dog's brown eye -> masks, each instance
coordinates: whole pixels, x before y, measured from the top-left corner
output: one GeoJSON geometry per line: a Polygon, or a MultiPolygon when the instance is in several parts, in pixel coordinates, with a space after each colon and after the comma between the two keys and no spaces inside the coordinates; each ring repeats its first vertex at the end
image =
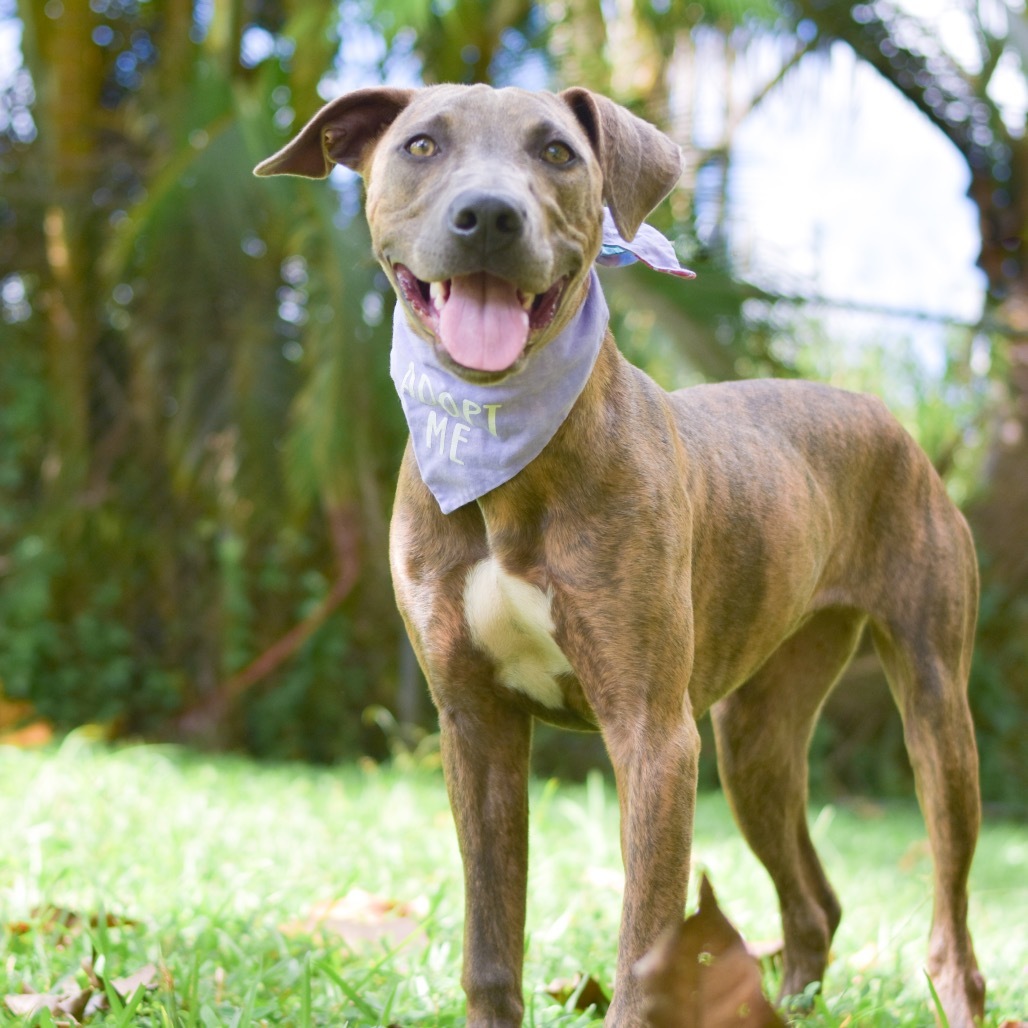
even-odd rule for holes
{"type": "Polygon", "coordinates": [[[575,157],[570,148],[563,143],[554,141],[548,144],[543,150],[541,155],[543,160],[550,164],[559,165],[566,165],[575,157]]]}
{"type": "Polygon", "coordinates": [[[406,144],[406,150],[415,157],[424,158],[433,156],[437,151],[437,145],[434,140],[427,136],[423,135],[414,138],[406,144]]]}

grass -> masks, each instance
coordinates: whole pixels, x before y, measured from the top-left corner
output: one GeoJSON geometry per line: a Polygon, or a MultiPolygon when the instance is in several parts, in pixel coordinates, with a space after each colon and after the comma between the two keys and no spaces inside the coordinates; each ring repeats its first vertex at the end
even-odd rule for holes
{"type": "MultiPolygon", "coordinates": [[[[71,982],[86,983],[84,963],[103,979],[132,974],[149,962],[157,966],[156,988],[133,997],[138,1007],[96,1013],[89,1024],[158,1026],[355,1025],[450,1026],[464,1024],[460,988],[461,876],[452,823],[439,773],[425,769],[276,767],[151,745],[108,749],[77,733],[45,753],[0,748],[0,926],[3,947],[0,993],[65,991],[71,982]],[[410,906],[419,928],[398,947],[375,938],[345,943],[332,930],[313,934],[299,927],[312,909],[358,889],[410,906]]],[[[813,834],[846,908],[823,998],[802,1025],[929,1025],[933,1003],[923,969],[930,904],[930,864],[916,807],[862,804],[813,807],[813,834]]],[[[596,1017],[562,1008],[541,991],[549,980],[585,971],[609,988],[614,959],[621,884],[616,796],[598,775],[582,786],[537,781],[533,793],[531,878],[525,975],[528,1025],[598,1026],[596,1017]]],[[[988,1026],[1028,1014],[1025,969],[1028,965],[1028,830],[1022,824],[986,822],[973,875],[972,920],[979,960],[989,980],[988,1026]]],[[[699,798],[694,862],[708,871],[727,914],[751,940],[773,938],[779,931],[773,894],[765,875],[742,843],[719,794],[699,798]]],[[[0,1005],[0,1024],[54,1024],[48,1013],[17,1018],[0,1005]]]]}

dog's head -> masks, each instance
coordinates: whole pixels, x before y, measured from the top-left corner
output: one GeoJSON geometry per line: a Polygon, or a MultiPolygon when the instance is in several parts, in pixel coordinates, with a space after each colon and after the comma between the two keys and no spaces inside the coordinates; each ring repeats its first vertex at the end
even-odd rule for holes
{"type": "Polygon", "coordinates": [[[345,95],[324,106],[288,145],[254,169],[257,175],[290,174],[322,179],[336,162],[360,172],[367,186],[366,207],[375,253],[403,304],[415,332],[437,348],[440,361],[465,379],[488,382],[506,376],[565,326],[583,299],[590,269],[601,247],[602,206],[608,206],[620,234],[631,240],[645,217],[675,184],[682,168],[679,148],[658,130],[607,99],[580,88],[557,94],[475,86],[446,85],[420,89],[368,88],[345,95]]]}

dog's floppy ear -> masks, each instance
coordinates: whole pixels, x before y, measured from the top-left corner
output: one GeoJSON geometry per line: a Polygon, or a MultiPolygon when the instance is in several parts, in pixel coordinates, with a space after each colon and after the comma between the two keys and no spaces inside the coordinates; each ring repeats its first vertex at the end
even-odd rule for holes
{"type": "Polygon", "coordinates": [[[286,146],[256,166],[254,174],[261,177],[282,174],[324,179],[329,173],[332,163],[341,164],[362,173],[377,140],[414,96],[416,90],[379,87],[371,87],[350,92],[326,104],[286,146]]]}
{"type": "Polygon", "coordinates": [[[559,97],[569,106],[586,132],[599,161],[604,179],[603,198],[610,210],[619,234],[630,241],[647,215],[671,191],[682,171],[681,149],[666,135],[617,104],[584,88],[571,88],[560,93],[559,97]]]}

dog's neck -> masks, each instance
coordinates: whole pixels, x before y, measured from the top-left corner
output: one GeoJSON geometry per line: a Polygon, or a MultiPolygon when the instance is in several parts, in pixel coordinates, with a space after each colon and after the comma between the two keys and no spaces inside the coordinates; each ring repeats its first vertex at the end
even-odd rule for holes
{"type": "Polygon", "coordinates": [[[439,361],[434,347],[414,333],[400,304],[395,310],[390,368],[408,423],[419,472],[444,513],[449,513],[509,481],[541,453],[568,415],[588,381],[605,335],[609,313],[597,275],[592,271],[585,298],[567,326],[506,379],[496,384],[478,385],[463,380],[439,361]]]}
{"type": "MultiPolygon", "coordinates": [[[[542,454],[560,430],[588,384],[605,339],[614,357],[618,356],[607,329],[609,313],[596,270],[592,270],[583,301],[565,328],[552,340],[531,354],[521,367],[499,383],[484,385],[467,382],[439,360],[435,346],[415,334],[402,303],[395,306],[390,371],[406,417],[419,473],[445,515],[485,496],[513,479],[542,454]]],[[[618,267],[640,260],[652,269],[685,279],[695,275],[680,266],[671,242],[649,225],[642,225],[631,243],[620,236],[608,211],[604,211],[603,245],[596,263],[618,267]]]]}

